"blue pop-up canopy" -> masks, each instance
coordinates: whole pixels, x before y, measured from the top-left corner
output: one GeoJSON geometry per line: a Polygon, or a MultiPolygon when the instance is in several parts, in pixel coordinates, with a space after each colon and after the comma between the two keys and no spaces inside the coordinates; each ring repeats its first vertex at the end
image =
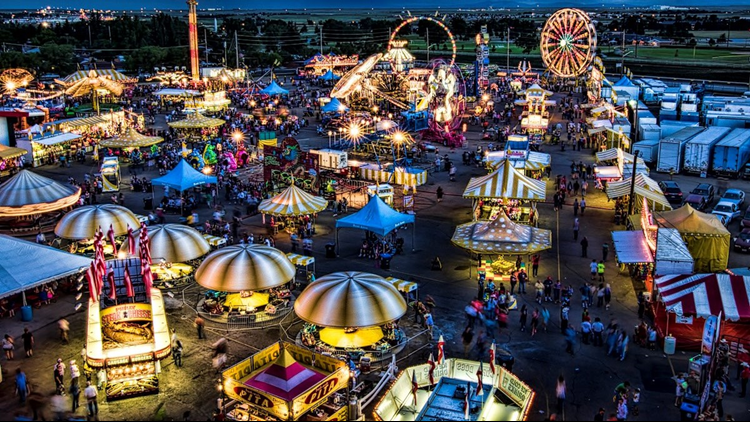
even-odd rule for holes
{"type": "Polygon", "coordinates": [[[261,94],[266,94],[271,96],[276,95],[286,95],[290,92],[278,85],[278,83],[274,80],[273,80],[270,85],[260,91],[261,94]]]}
{"type": "Polygon", "coordinates": [[[329,81],[341,79],[339,78],[341,77],[335,74],[330,69],[324,74],[317,78],[324,81],[329,81]]]}
{"type": "MultiPolygon", "coordinates": [[[[359,211],[354,214],[342,218],[336,221],[335,227],[337,228],[336,237],[338,238],[338,228],[353,228],[371,231],[377,235],[384,236],[403,225],[415,223],[415,216],[398,212],[389,206],[378,196],[374,195],[367,204],[359,211]]],[[[412,235],[412,246],[413,248],[414,237],[412,235]]],[[[411,234],[414,235],[414,229],[411,234]]],[[[338,248],[338,239],[336,243],[338,248]]]]}
{"type": "Polygon", "coordinates": [[[218,179],[214,176],[208,176],[196,170],[183,159],[177,166],[164,176],[152,180],[153,185],[167,186],[181,192],[194,187],[205,184],[216,184],[218,179]]]}
{"type": "Polygon", "coordinates": [[[334,112],[347,111],[350,109],[344,105],[338,98],[333,98],[330,102],[320,109],[324,112],[334,112]]]}

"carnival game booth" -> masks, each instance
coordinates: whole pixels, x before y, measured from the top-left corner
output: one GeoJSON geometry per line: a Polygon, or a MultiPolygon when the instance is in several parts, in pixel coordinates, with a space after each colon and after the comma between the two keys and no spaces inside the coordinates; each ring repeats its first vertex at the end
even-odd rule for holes
{"type": "Polygon", "coordinates": [[[20,172],[0,185],[0,230],[16,235],[31,234],[38,231],[51,232],[62,213],[76,205],[80,199],[81,189],[76,187],[60,183],[27,170],[21,170],[20,172]]]}
{"type": "Polygon", "coordinates": [[[213,321],[227,324],[232,328],[247,328],[267,325],[288,314],[292,309],[290,304],[293,299],[289,283],[295,279],[295,268],[284,253],[274,248],[258,245],[233,245],[215,251],[208,255],[197,269],[194,276],[197,283],[208,290],[198,304],[198,312],[213,321]]]}
{"type": "Polygon", "coordinates": [[[339,359],[314,352],[284,341],[273,344],[222,372],[222,390],[228,399],[222,399],[223,412],[229,420],[242,421],[294,421],[298,420],[325,421],[340,421],[349,420],[349,396],[350,372],[345,362],[339,359]]]}
{"type": "Polygon", "coordinates": [[[546,187],[545,182],[525,176],[518,170],[514,168],[507,156],[505,161],[494,171],[486,176],[471,178],[463,194],[463,198],[471,198],[473,203],[473,220],[491,220],[496,218],[504,207],[508,215],[515,221],[531,225],[536,225],[538,218],[536,207],[536,202],[546,200],[546,187]]]}
{"type": "MultiPolygon", "coordinates": [[[[672,207],[664,195],[658,183],[643,173],[637,173],[635,177],[635,185],[634,192],[636,197],[634,200],[635,207],[634,211],[638,212],[644,200],[646,200],[650,209],[656,211],[671,211],[672,207]]],[[[631,190],[632,180],[629,176],[627,179],[608,183],[606,192],[607,196],[610,200],[629,197],[631,190]]]]}
{"type": "Polygon", "coordinates": [[[11,147],[0,144],[0,177],[4,177],[13,173],[23,167],[23,161],[19,159],[29,152],[21,148],[11,147]]]}
{"type": "Polygon", "coordinates": [[[103,250],[106,255],[114,255],[118,249],[116,245],[116,237],[127,235],[130,229],[137,228],[142,224],[133,212],[122,206],[109,204],[93,205],[80,207],[64,215],[55,228],[55,235],[62,240],[57,242],[61,248],[66,248],[72,253],[88,255],[94,254],[97,234],[103,228],[108,228],[108,239],[111,243],[103,246],[103,250]]]}
{"type": "MultiPolygon", "coordinates": [[[[211,246],[201,233],[192,227],[180,224],[153,225],[148,227],[149,249],[152,258],[151,271],[153,275],[153,286],[162,289],[168,289],[178,286],[183,286],[192,280],[192,276],[199,263],[198,260],[211,251],[211,246]]],[[[121,244],[120,254],[133,255],[139,254],[141,247],[141,239],[140,232],[133,233],[129,231],[128,236],[128,241],[121,244]]]]}
{"type": "Polygon", "coordinates": [[[521,421],[526,420],[536,393],[515,375],[503,367],[494,363],[494,343],[488,363],[459,359],[438,358],[438,362],[431,362],[406,368],[398,376],[375,406],[373,418],[379,421],[434,421],[438,420],[461,421],[521,421]]]}
{"type": "Polygon", "coordinates": [[[427,170],[417,168],[397,166],[390,164],[383,166],[372,163],[359,165],[359,175],[361,179],[382,183],[396,184],[416,187],[427,184],[427,170]]]}
{"type": "Polygon", "coordinates": [[[195,112],[188,115],[185,119],[168,123],[169,127],[185,131],[190,137],[206,139],[216,137],[218,134],[218,128],[226,123],[225,120],[207,117],[199,112],[195,112]]]}
{"type": "Polygon", "coordinates": [[[705,319],[713,316],[722,318],[721,335],[743,344],[747,347],[750,338],[750,278],[723,273],[709,274],[666,275],[656,278],[651,310],[656,328],[660,337],[670,334],[676,339],[676,346],[682,350],[700,350],[705,319]]]}
{"type": "MultiPolygon", "coordinates": [[[[339,254],[339,230],[343,228],[351,228],[365,230],[383,238],[394,231],[407,224],[415,225],[416,219],[414,215],[401,213],[395,210],[386,204],[380,196],[373,194],[367,204],[357,212],[339,219],[335,222],[336,232],[336,253],[339,254]]],[[[413,226],[412,231],[412,249],[414,251],[415,229],[413,226]]],[[[393,255],[389,257],[384,257],[388,262],[393,255]]]]}
{"type": "Polygon", "coordinates": [[[316,215],[318,213],[326,209],[328,205],[328,201],[324,198],[312,195],[297,187],[293,181],[291,185],[274,197],[261,201],[258,207],[258,211],[263,215],[263,220],[265,223],[265,215],[270,215],[274,217],[281,217],[280,221],[274,220],[274,226],[271,228],[275,234],[279,230],[285,230],[290,233],[296,233],[298,228],[298,224],[303,224],[299,217],[316,215]]]}
{"type": "Polygon", "coordinates": [[[394,323],[406,314],[407,304],[403,297],[393,284],[379,276],[367,273],[349,271],[329,274],[314,281],[301,293],[294,306],[297,316],[307,322],[296,338],[296,343],[319,352],[326,352],[339,357],[366,365],[372,362],[382,361],[403,350],[408,340],[402,330],[394,323]]]}
{"type": "MultiPolygon", "coordinates": [[[[598,166],[595,169],[595,175],[598,180],[605,180],[608,182],[617,181],[630,178],[633,171],[633,163],[635,158],[632,154],[625,152],[619,148],[611,148],[596,153],[597,161],[608,163],[612,163],[612,165],[598,166]]],[[[648,175],[650,171],[645,162],[642,158],[638,158],[636,166],[636,174],[642,173],[648,175]]]]}

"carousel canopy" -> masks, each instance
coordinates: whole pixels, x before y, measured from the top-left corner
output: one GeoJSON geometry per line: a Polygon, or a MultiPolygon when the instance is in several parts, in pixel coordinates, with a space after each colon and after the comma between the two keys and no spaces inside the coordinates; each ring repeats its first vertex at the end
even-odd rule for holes
{"type": "Polygon", "coordinates": [[[347,332],[347,330],[340,328],[324,328],[319,331],[321,341],[331,346],[342,349],[359,348],[370,346],[379,342],[384,336],[382,329],[378,326],[373,327],[360,328],[353,332],[347,332]]]}
{"type": "Polygon", "coordinates": [[[350,109],[342,103],[338,98],[333,98],[330,102],[321,108],[321,111],[326,112],[336,112],[347,111],[350,109]]]}
{"type": "Polygon", "coordinates": [[[286,95],[290,92],[283,88],[274,80],[268,86],[260,91],[260,93],[272,96],[275,95],[286,95]]]}
{"type": "Polygon", "coordinates": [[[284,253],[274,248],[258,245],[235,245],[222,248],[208,255],[196,271],[195,276],[196,282],[206,289],[229,292],[252,291],[267,290],[287,283],[295,277],[296,269],[284,253]]]}
{"type": "Polygon", "coordinates": [[[451,240],[456,246],[478,253],[494,253],[502,255],[510,255],[531,254],[551,248],[552,231],[515,223],[503,211],[494,221],[480,221],[464,224],[457,227],[451,240]]]}
{"type": "MultiPolygon", "coordinates": [[[[151,256],[154,260],[163,259],[168,262],[175,263],[181,263],[202,257],[209,252],[211,247],[208,242],[199,231],[189,226],[180,224],[166,224],[164,225],[157,225],[148,227],[148,236],[150,240],[150,252],[151,256]]],[[[121,250],[132,255],[137,255],[137,251],[129,251],[128,242],[123,242],[121,250]]],[[[140,246],[140,236],[134,235],[137,250],[140,246]]]]}
{"type": "Polygon", "coordinates": [[[245,384],[260,391],[266,392],[289,402],[300,396],[306,391],[310,389],[327,377],[327,375],[307,367],[296,361],[292,355],[285,349],[283,349],[276,360],[270,365],[250,377],[245,384]]]}
{"type": "Polygon", "coordinates": [[[361,210],[356,213],[337,220],[335,224],[336,228],[354,228],[366,230],[373,232],[381,236],[384,236],[402,225],[415,222],[415,216],[398,212],[389,206],[378,196],[374,195],[367,204],[361,210]]]}
{"type": "MultiPolygon", "coordinates": [[[[97,69],[92,71],[94,72],[96,77],[104,77],[112,80],[116,82],[125,83],[136,81],[135,79],[127,77],[127,76],[113,69],[97,69]]],[[[90,71],[79,70],[59,81],[65,84],[72,84],[80,81],[90,76],[90,71]]]]}
{"type": "Polygon", "coordinates": [[[0,248],[3,252],[0,256],[0,297],[6,297],[38,286],[51,281],[78,273],[87,268],[92,260],[85,257],[71,254],[57,249],[4,235],[0,235],[0,248]]]}
{"type": "Polygon", "coordinates": [[[23,170],[0,186],[0,216],[22,216],[49,212],[72,206],[78,201],[81,193],[81,189],[60,183],[27,170],[23,170]]]}
{"type": "Polygon", "coordinates": [[[122,135],[103,140],[99,144],[100,146],[110,148],[131,148],[146,147],[157,144],[163,141],[163,137],[151,136],[147,136],[137,132],[134,128],[128,128],[126,132],[122,135]]]}
{"type": "Polygon", "coordinates": [[[295,216],[315,214],[326,209],[328,203],[326,199],[316,196],[310,194],[292,184],[282,192],[272,198],[264,200],[259,204],[258,211],[264,214],[268,214],[276,216],[295,216]]]}
{"type": "Polygon", "coordinates": [[[186,119],[167,123],[170,127],[178,129],[198,129],[218,127],[226,123],[223,119],[210,118],[198,112],[195,112],[188,115],[186,119]]]}
{"type": "Polygon", "coordinates": [[[16,158],[24,155],[28,153],[25,149],[13,147],[9,147],[4,145],[0,145],[0,160],[6,160],[16,158]]]}
{"type": "Polygon", "coordinates": [[[317,78],[324,81],[331,81],[340,79],[340,76],[339,76],[334,73],[330,69],[324,74],[317,78]]]}
{"type": "Polygon", "coordinates": [[[295,312],[299,317],[307,322],[324,327],[344,328],[351,327],[370,327],[379,326],[393,321],[400,318],[406,313],[407,307],[403,297],[392,284],[381,277],[373,274],[358,272],[336,272],[320,278],[311,284],[303,291],[295,302],[295,312]]]}
{"type": "Polygon", "coordinates": [[[167,186],[170,188],[175,189],[181,192],[200,185],[207,184],[214,184],[218,182],[216,176],[208,176],[196,170],[183,159],[182,159],[175,168],[163,176],[152,180],[152,185],[167,186]]]}
{"type": "Polygon", "coordinates": [[[134,229],[140,227],[140,223],[138,219],[129,209],[122,206],[110,204],[94,205],[80,207],[66,214],[58,223],[55,229],[55,234],[61,238],[74,240],[93,239],[99,227],[106,233],[111,224],[116,236],[120,236],[126,234],[129,227],[134,229]]]}
{"type": "Polygon", "coordinates": [[[506,161],[498,166],[497,170],[485,176],[475,178],[471,178],[463,194],[464,198],[495,198],[522,199],[534,201],[544,201],[546,197],[546,187],[545,182],[525,176],[506,160],[506,161]]]}

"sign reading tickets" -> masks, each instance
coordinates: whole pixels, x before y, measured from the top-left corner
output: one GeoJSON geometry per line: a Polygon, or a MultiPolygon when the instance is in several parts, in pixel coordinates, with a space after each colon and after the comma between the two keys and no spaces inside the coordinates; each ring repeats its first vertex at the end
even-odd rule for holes
{"type": "Polygon", "coordinates": [[[531,403],[527,403],[532,393],[532,391],[526,384],[521,381],[514,375],[501,366],[496,366],[496,369],[499,370],[499,377],[498,388],[523,409],[531,403]]]}
{"type": "Polygon", "coordinates": [[[150,304],[138,303],[133,303],[131,304],[124,304],[110,307],[100,311],[101,320],[103,324],[112,323],[118,321],[133,321],[152,320],[152,309],[150,304]]]}

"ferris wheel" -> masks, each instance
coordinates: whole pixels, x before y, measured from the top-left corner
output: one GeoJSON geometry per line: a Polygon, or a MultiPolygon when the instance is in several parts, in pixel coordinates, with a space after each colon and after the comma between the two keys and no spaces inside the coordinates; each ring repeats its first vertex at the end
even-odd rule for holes
{"type": "Polygon", "coordinates": [[[542,31],[540,47],[542,58],[546,66],[551,72],[560,77],[576,77],[585,72],[595,56],[597,42],[595,29],[588,15],[579,9],[567,8],[557,11],[547,20],[542,31]]]}

